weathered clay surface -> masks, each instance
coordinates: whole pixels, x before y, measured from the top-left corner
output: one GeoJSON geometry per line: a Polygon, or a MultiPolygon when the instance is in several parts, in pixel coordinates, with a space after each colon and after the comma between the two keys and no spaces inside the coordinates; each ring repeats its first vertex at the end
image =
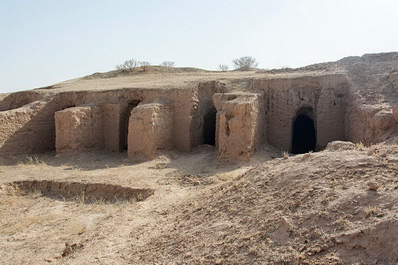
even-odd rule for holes
{"type": "Polygon", "coordinates": [[[261,119],[262,108],[261,107],[261,94],[248,94],[216,94],[212,97],[217,110],[217,119],[216,140],[218,152],[221,159],[227,159],[231,160],[238,159],[246,160],[251,157],[260,143],[262,134],[261,119]]]}
{"type": "Polygon", "coordinates": [[[19,108],[24,106],[28,104],[43,98],[43,94],[39,92],[31,91],[23,91],[25,92],[20,92],[12,93],[3,97],[0,97],[0,111],[5,111],[19,108]]]}
{"type": "Polygon", "coordinates": [[[398,69],[393,70],[390,74],[390,80],[393,85],[396,91],[397,89],[398,91],[398,69]]]}
{"type": "Polygon", "coordinates": [[[55,113],[56,137],[56,148],[57,152],[72,151],[81,151],[94,148],[102,148],[104,140],[103,130],[102,113],[100,106],[83,106],[81,107],[75,107],[66,109],[55,113]]]}
{"type": "Polygon", "coordinates": [[[132,110],[129,122],[128,139],[128,153],[129,157],[133,158],[137,156],[142,155],[148,158],[153,158],[159,149],[171,149],[173,146],[173,128],[174,118],[171,109],[167,106],[160,103],[151,103],[147,104],[141,104],[132,110]]]}
{"type": "Polygon", "coordinates": [[[120,104],[103,104],[101,107],[102,112],[103,132],[104,146],[106,150],[114,152],[122,151],[120,144],[120,137],[122,137],[121,132],[120,132],[122,120],[120,119],[121,115],[122,109],[120,104]]]}
{"type": "Polygon", "coordinates": [[[396,120],[395,120],[391,110],[379,110],[373,117],[370,125],[372,129],[373,128],[377,130],[385,131],[392,128],[392,127],[396,126],[396,120]]]}
{"type": "Polygon", "coordinates": [[[29,104],[21,108],[0,112],[0,155],[9,155],[25,153],[25,154],[53,150],[54,148],[54,139],[55,133],[53,129],[54,127],[54,121],[53,116],[56,106],[52,104],[47,100],[40,100],[29,104]]]}
{"type": "Polygon", "coordinates": [[[332,151],[352,150],[355,148],[355,144],[351,142],[347,141],[334,141],[330,143],[329,143],[326,148],[325,150],[332,151]]]}
{"type": "Polygon", "coordinates": [[[314,117],[318,148],[324,148],[330,141],[346,139],[345,126],[349,121],[345,119],[348,91],[349,86],[344,75],[324,75],[326,76],[262,80],[255,81],[252,89],[264,91],[265,110],[266,114],[264,123],[267,123],[267,139],[270,144],[283,150],[290,151],[292,143],[292,131],[293,123],[297,114],[301,109],[306,108],[311,109],[314,117]]]}
{"type": "Polygon", "coordinates": [[[208,82],[199,84],[198,89],[194,92],[196,93],[195,97],[195,107],[196,111],[193,114],[191,126],[191,131],[193,132],[193,136],[191,140],[191,146],[197,146],[201,145],[205,143],[204,134],[205,120],[207,116],[211,112],[215,110],[215,108],[212,97],[214,93],[221,92],[222,88],[219,82],[208,82]]]}
{"type": "Polygon", "coordinates": [[[138,89],[134,90],[126,89],[111,91],[98,91],[64,92],[49,96],[44,99],[31,103],[19,108],[0,112],[0,156],[7,156],[11,154],[28,154],[55,150],[55,112],[75,106],[90,105],[98,105],[103,113],[104,143],[105,148],[110,151],[124,151],[122,136],[127,134],[127,127],[122,126],[124,122],[128,123],[128,118],[122,118],[130,103],[136,104],[141,101],[150,102],[162,101],[170,104],[176,118],[173,125],[173,129],[179,132],[179,136],[172,139],[175,148],[182,151],[189,151],[196,146],[197,139],[201,137],[192,125],[201,117],[197,113],[199,103],[197,99],[197,86],[192,89],[171,89],[166,91],[161,89],[138,89]],[[116,112],[119,107],[121,112],[116,112]]]}
{"type": "Polygon", "coordinates": [[[392,114],[393,112],[393,116],[396,121],[398,121],[398,105],[396,105],[393,107],[392,114]]]}

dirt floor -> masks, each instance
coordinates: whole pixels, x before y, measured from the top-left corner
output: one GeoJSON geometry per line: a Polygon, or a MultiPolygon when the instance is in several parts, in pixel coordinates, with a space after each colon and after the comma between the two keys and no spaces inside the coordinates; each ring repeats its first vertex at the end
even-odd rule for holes
{"type": "Polygon", "coordinates": [[[145,245],[150,237],[161,236],[159,227],[166,225],[178,207],[189,198],[193,198],[209,187],[228,181],[252,168],[254,163],[268,160],[281,154],[263,149],[262,154],[250,164],[240,164],[230,165],[217,161],[213,146],[203,146],[191,154],[168,152],[151,161],[143,162],[132,162],[125,153],[113,153],[95,152],[78,155],[56,155],[52,153],[37,156],[17,157],[1,161],[0,172],[0,211],[2,217],[0,221],[0,257],[3,264],[38,264],[49,263],[72,264],[121,264],[133,262],[130,257],[132,246],[145,245]],[[118,198],[118,192],[114,192],[116,186],[154,190],[154,194],[139,202],[136,198],[118,198]],[[90,196],[90,184],[94,192],[95,196],[90,196]],[[76,183],[83,183],[85,187],[76,186],[76,183]],[[144,238],[137,239],[138,233],[144,238]]]}
{"type": "Polygon", "coordinates": [[[398,146],[367,146],[334,141],[325,151],[290,157],[266,146],[247,164],[227,164],[217,160],[212,146],[202,146],[189,155],[175,152],[165,153],[154,160],[146,162],[131,162],[125,154],[93,153],[77,155],[56,155],[51,153],[34,157],[17,157],[1,161],[0,174],[0,257],[3,264],[198,264],[389,264],[397,264],[398,258],[398,146]],[[131,195],[139,190],[154,190],[153,195],[119,198],[115,190],[119,187],[131,188],[131,195]],[[83,188],[75,184],[84,183],[83,188]]]}

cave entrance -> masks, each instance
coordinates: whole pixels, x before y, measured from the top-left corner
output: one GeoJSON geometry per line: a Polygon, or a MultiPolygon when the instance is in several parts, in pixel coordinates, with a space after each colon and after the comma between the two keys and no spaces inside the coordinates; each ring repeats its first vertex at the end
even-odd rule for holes
{"type": "Polygon", "coordinates": [[[212,145],[215,146],[216,118],[217,111],[216,111],[215,107],[212,107],[204,117],[204,121],[203,134],[204,144],[212,145]]]}
{"type": "Polygon", "coordinates": [[[127,138],[128,140],[128,133],[129,121],[131,114],[131,110],[138,105],[140,101],[133,101],[129,103],[128,103],[121,113],[119,125],[119,151],[122,152],[126,151],[128,148],[128,143],[127,138]]]}
{"type": "Polygon", "coordinates": [[[306,153],[310,151],[315,151],[316,145],[316,133],[314,120],[310,117],[314,115],[308,115],[308,113],[298,113],[295,120],[293,125],[292,140],[292,154],[301,154],[306,153]]]}

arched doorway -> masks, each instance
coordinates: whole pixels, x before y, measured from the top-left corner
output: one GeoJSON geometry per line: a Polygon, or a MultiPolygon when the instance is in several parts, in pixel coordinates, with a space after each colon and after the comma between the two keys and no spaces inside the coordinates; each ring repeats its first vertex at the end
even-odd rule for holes
{"type": "Polygon", "coordinates": [[[299,154],[306,153],[310,151],[315,151],[316,145],[316,133],[312,110],[306,109],[298,112],[293,124],[292,133],[292,154],[299,154]]]}
{"type": "Polygon", "coordinates": [[[205,144],[211,145],[215,146],[215,141],[216,121],[216,116],[217,112],[215,107],[212,107],[204,117],[203,134],[204,145],[205,144]]]}

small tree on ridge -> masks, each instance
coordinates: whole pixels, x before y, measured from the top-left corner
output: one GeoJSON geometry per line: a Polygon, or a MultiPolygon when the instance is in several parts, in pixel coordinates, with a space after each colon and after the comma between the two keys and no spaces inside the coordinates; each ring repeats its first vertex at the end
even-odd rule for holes
{"type": "Polygon", "coordinates": [[[252,68],[253,68],[257,67],[258,63],[255,58],[249,56],[246,56],[236,59],[233,60],[234,67],[236,70],[247,71],[248,71],[252,68]]]}
{"type": "Polygon", "coordinates": [[[160,65],[166,67],[166,68],[170,68],[175,66],[175,63],[172,61],[165,61],[160,64],[160,65]]]}
{"type": "Polygon", "coordinates": [[[149,69],[150,63],[148,62],[143,61],[145,62],[140,62],[140,65],[143,71],[147,71],[149,69]]]}
{"type": "Polygon", "coordinates": [[[219,68],[222,72],[224,72],[228,71],[229,67],[228,65],[221,64],[220,63],[219,68]]]}
{"type": "Polygon", "coordinates": [[[129,59],[131,60],[126,60],[123,64],[117,65],[116,64],[116,69],[119,70],[133,70],[139,65],[139,61],[138,61],[134,59],[129,59]]]}

